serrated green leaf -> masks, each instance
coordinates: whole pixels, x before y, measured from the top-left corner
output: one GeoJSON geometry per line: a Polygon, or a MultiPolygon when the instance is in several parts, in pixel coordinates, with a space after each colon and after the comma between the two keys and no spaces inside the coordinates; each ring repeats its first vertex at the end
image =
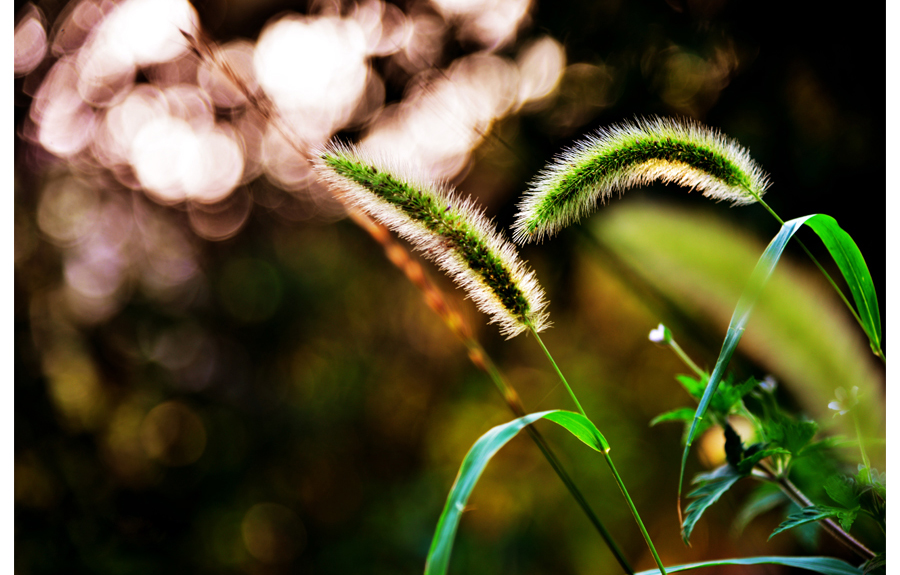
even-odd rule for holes
{"type": "MultiPolygon", "coordinates": [[[[666,567],[666,572],[671,573],[702,568],[729,565],[751,565],[770,564],[779,565],[816,572],[825,575],[862,575],[862,571],[846,562],[832,557],[794,557],[765,556],[759,557],[715,560],[668,567],[666,567]]],[[[660,575],[659,569],[652,569],[635,574],[638,575],[660,575]]]]}
{"type": "Polygon", "coordinates": [[[501,448],[526,426],[544,417],[560,425],[591,448],[600,451],[608,451],[609,446],[605,439],[593,423],[581,414],[559,410],[529,414],[493,428],[479,438],[465,456],[439,519],[427,558],[425,570],[425,575],[442,575],[446,574],[455,537],[461,516],[470,495],[488,462],[501,448]]]}
{"type": "Polygon", "coordinates": [[[765,449],[755,452],[751,455],[744,457],[738,465],[738,472],[742,474],[749,474],[757,463],[763,459],[776,455],[790,455],[790,452],[780,447],[776,447],[774,448],[765,449]]]}
{"type": "Polygon", "coordinates": [[[830,518],[836,518],[840,521],[842,528],[848,531],[856,516],[856,510],[845,510],[827,506],[815,505],[801,509],[799,512],[792,514],[773,531],[769,539],[782,532],[798,526],[830,518]]]}
{"type": "Polygon", "coordinates": [[[689,544],[689,538],[696,523],[707,509],[713,504],[740,479],[745,476],[740,474],[731,466],[725,465],[708,474],[702,474],[695,477],[694,483],[703,483],[700,487],[689,494],[688,497],[695,498],[685,509],[685,515],[682,527],[682,537],[685,544],[689,544]]]}
{"type": "Polygon", "coordinates": [[[846,508],[851,509],[859,506],[859,491],[858,486],[854,478],[840,474],[836,474],[829,477],[826,481],[824,485],[825,492],[832,500],[846,508]]]}
{"type": "Polygon", "coordinates": [[[806,224],[814,230],[825,245],[841,272],[850,290],[863,328],[869,338],[873,351],[880,350],[882,331],[878,301],[873,281],[864,259],[858,247],[849,235],[838,224],[835,219],[822,213],[807,220],[806,224]]]}
{"type": "Polygon", "coordinates": [[[814,421],[806,420],[795,420],[783,414],[775,412],[771,414],[769,419],[764,424],[764,432],[772,444],[782,446],[793,454],[799,454],[814,437],[818,429],[818,425],[814,421]]]}
{"type": "Polygon", "coordinates": [[[691,421],[695,410],[687,407],[679,408],[666,412],[655,417],[649,424],[651,427],[663,422],[678,421],[691,421]]]}

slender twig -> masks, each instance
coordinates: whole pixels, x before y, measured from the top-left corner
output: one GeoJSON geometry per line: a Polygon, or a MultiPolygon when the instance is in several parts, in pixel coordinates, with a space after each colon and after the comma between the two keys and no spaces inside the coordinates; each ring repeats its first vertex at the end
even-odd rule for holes
{"type": "MultiPolygon", "coordinates": [[[[755,474],[757,476],[777,484],[786,495],[795,503],[802,508],[810,507],[815,504],[784,474],[776,474],[766,463],[762,462],[755,468],[761,471],[761,475],[755,474]]],[[[820,520],[822,528],[840,542],[865,560],[869,560],[875,557],[875,553],[843,529],[831,518],[820,520]]]]}

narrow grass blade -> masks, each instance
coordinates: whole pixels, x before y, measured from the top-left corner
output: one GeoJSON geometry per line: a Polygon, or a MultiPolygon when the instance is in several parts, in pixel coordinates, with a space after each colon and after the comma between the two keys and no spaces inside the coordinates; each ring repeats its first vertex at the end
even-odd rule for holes
{"type": "Polygon", "coordinates": [[[490,459],[510,440],[528,425],[542,418],[550,419],[571,432],[577,438],[596,451],[604,452],[609,449],[608,443],[593,423],[581,414],[558,410],[530,414],[493,428],[476,441],[465,457],[447,500],[438,522],[426,562],[425,575],[445,575],[447,571],[457,528],[468,499],[474,487],[490,459]]]}
{"type": "Polygon", "coordinates": [[[704,415],[737,345],[741,339],[751,312],[759,293],[770,276],[790,239],[803,224],[809,225],[820,237],[834,258],[849,285],[860,314],[861,322],[869,338],[873,351],[880,352],[881,329],[877,298],[871,276],[858,248],[849,235],[841,229],[833,218],[822,213],[794,219],[784,223],[780,231],[765,250],[752,274],[749,285],[735,309],[717,362],[694,417],[683,454],[679,482],[679,503],[681,498],[684,472],[690,447],[695,436],[697,425],[704,415]]]}
{"type": "MultiPolygon", "coordinates": [[[[762,556],[758,557],[717,560],[667,567],[666,571],[670,573],[710,567],[729,565],[755,565],[766,564],[779,565],[812,571],[825,575],[862,575],[861,570],[839,559],[828,557],[795,557],[762,556]]],[[[635,575],[656,575],[660,573],[657,568],[641,572],[635,575]]]]}
{"type": "Polygon", "coordinates": [[[827,215],[818,214],[804,222],[816,232],[837,264],[851,292],[863,328],[869,338],[872,349],[878,354],[881,349],[882,328],[878,303],[873,281],[864,259],[858,247],[851,237],[840,227],[835,219],[827,215]]]}
{"type": "Polygon", "coordinates": [[[688,455],[700,421],[703,417],[733,354],[742,336],[754,305],[762,288],[772,273],[789,240],[804,223],[813,216],[806,216],[785,222],[777,235],[770,243],[759,260],[751,276],[749,285],[740,299],[732,316],[721,351],[704,393],[699,404],[689,431],[683,454],[679,479],[678,498],[680,504],[685,469],[688,455]]]}
{"type": "Polygon", "coordinates": [[[687,545],[693,529],[696,523],[707,509],[713,504],[739,480],[745,476],[729,465],[725,465],[712,473],[697,479],[703,483],[699,488],[688,495],[695,498],[686,508],[686,515],[682,527],[682,538],[687,545]]]}

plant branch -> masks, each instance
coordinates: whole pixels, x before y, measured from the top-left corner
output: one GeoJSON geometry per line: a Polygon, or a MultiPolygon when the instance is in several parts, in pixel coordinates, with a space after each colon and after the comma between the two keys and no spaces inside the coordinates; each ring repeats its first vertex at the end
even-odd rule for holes
{"type": "MultiPolygon", "coordinates": [[[[840,525],[831,518],[820,520],[823,529],[848,548],[867,561],[875,557],[875,553],[840,527],[840,525]]],[[[792,483],[786,475],[778,475],[765,464],[761,462],[757,467],[762,469],[762,477],[777,484],[786,495],[795,503],[802,508],[813,506],[813,502],[792,483]]]]}

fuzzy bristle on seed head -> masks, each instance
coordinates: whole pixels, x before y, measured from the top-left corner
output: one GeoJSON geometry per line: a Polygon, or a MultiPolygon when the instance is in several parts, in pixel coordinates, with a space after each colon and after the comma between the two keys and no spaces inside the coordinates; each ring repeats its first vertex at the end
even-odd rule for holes
{"type": "Polygon", "coordinates": [[[738,205],[753,203],[761,197],[769,185],[767,176],[750,157],[747,151],[733,140],[696,122],[661,118],[650,118],[627,122],[600,130],[558,155],[533,181],[520,203],[513,229],[516,243],[539,241],[581,218],[615,193],[657,181],[672,183],[701,191],[704,196],[738,205]]]}
{"type": "Polygon", "coordinates": [[[534,275],[518,257],[515,247],[496,233],[491,223],[470,199],[461,201],[450,187],[432,183],[408,174],[408,170],[393,160],[380,156],[367,154],[355,147],[334,143],[316,153],[313,167],[341,201],[366,213],[412,243],[420,252],[433,261],[464,289],[479,309],[491,317],[491,323],[497,323],[505,336],[512,337],[530,328],[540,331],[549,326],[544,294],[534,275]]]}

